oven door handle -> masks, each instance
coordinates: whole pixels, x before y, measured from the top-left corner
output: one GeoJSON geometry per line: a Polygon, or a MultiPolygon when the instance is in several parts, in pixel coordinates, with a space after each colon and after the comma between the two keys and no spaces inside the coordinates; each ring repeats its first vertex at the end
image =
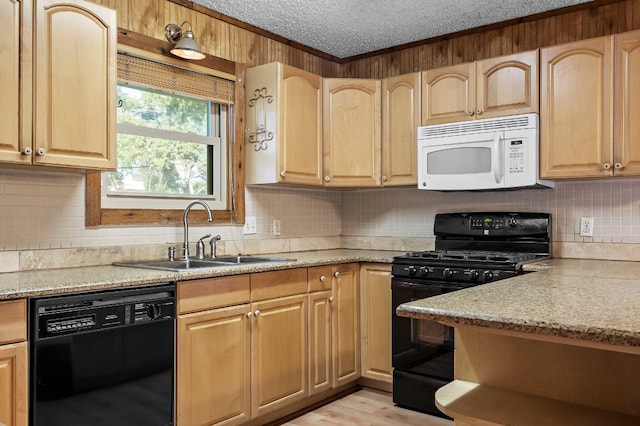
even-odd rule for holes
{"type": "Polygon", "coordinates": [[[392,279],[391,287],[392,291],[395,289],[401,290],[402,289],[422,292],[423,293],[433,293],[423,297],[430,297],[453,291],[460,290],[466,288],[465,286],[461,286],[450,283],[432,282],[427,282],[417,283],[400,280],[392,279]]]}

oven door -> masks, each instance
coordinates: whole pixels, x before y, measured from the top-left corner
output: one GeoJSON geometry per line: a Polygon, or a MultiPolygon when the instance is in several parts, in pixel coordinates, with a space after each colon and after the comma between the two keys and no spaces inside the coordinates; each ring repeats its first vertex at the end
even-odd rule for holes
{"type": "Polygon", "coordinates": [[[504,131],[492,131],[462,136],[444,136],[418,140],[418,188],[429,190],[467,190],[496,189],[505,187],[504,170],[504,131]]]}
{"type": "Polygon", "coordinates": [[[395,311],[399,305],[416,300],[431,297],[465,288],[464,286],[447,282],[411,280],[392,278],[392,362],[394,369],[417,374],[449,380],[453,380],[453,353],[454,345],[453,328],[442,325],[436,321],[421,319],[414,319],[396,316],[395,311]]]}

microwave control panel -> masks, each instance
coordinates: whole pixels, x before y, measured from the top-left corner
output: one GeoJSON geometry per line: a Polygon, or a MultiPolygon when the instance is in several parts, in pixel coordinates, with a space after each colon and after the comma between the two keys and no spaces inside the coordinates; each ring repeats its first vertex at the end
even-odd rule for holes
{"type": "Polygon", "coordinates": [[[507,159],[506,172],[509,174],[522,174],[526,172],[526,154],[525,139],[513,139],[507,141],[507,159]]]}

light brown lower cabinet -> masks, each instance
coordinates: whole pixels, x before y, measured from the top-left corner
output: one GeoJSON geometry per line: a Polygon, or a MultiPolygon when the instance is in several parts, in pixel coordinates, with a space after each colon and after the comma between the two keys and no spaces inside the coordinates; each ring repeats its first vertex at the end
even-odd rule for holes
{"type": "Polygon", "coordinates": [[[259,424],[262,419],[278,416],[286,410],[301,409],[312,395],[317,400],[355,384],[360,376],[360,324],[359,295],[360,267],[358,263],[276,271],[182,282],[178,283],[177,372],[176,381],[176,425],[181,426],[259,424]]]}
{"type": "Polygon", "coordinates": [[[26,336],[26,300],[21,299],[12,301],[0,302],[0,424],[7,426],[26,426],[28,422],[28,360],[26,336]]]}
{"type": "Polygon", "coordinates": [[[0,345],[0,424],[8,426],[25,426],[28,424],[27,417],[27,403],[28,399],[27,386],[28,377],[27,368],[27,342],[15,343],[17,344],[0,345]]]}
{"type": "Polygon", "coordinates": [[[361,311],[362,355],[362,377],[386,383],[392,383],[391,324],[391,264],[370,263],[361,265],[361,292],[360,307],[361,311]]]}

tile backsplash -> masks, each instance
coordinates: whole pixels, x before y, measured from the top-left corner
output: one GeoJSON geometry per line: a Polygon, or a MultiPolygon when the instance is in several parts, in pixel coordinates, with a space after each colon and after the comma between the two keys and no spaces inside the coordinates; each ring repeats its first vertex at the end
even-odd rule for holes
{"type": "MultiPolygon", "coordinates": [[[[399,250],[415,245],[417,240],[432,239],[433,218],[437,212],[484,210],[540,211],[553,213],[553,242],[570,244],[601,243],[640,244],[640,179],[604,179],[588,181],[559,181],[554,189],[482,192],[439,192],[423,191],[412,188],[341,191],[308,189],[249,187],[246,191],[246,215],[256,217],[258,233],[254,235],[243,235],[241,226],[216,225],[210,226],[194,226],[190,229],[192,242],[204,233],[221,234],[228,252],[267,251],[271,249],[292,250],[339,247],[342,241],[368,240],[372,248],[392,247],[399,250]],[[579,221],[582,216],[594,217],[594,237],[579,237],[579,221]],[[281,236],[271,236],[273,219],[280,220],[281,236]]],[[[84,176],[80,174],[45,172],[27,169],[23,170],[0,169],[0,253],[0,262],[14,259],[11,252],[38,250],[113,247],[121,246],[178,244],[182,238],[182,227],[119,227],[85,228],[84,223],[85,200],[84,193],[84,176]]]]}

